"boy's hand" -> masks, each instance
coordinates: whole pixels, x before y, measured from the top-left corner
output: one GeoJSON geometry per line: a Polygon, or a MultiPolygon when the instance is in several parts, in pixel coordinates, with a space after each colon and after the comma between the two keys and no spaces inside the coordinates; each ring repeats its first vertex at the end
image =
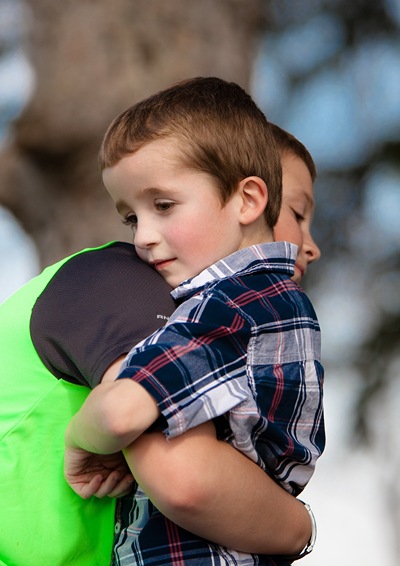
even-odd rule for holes
{"type": "Polygon", "coordinates": [[[122,452],[106,455],[94,454],[80,448],[66,447],[65,453],[64,470],[65,479],[76,493],[85,500],[93,496],[100,498],[107,496],[112,497],[119,497],[125,495],[130,492],[134,479],[127,465],[122,452]]]}

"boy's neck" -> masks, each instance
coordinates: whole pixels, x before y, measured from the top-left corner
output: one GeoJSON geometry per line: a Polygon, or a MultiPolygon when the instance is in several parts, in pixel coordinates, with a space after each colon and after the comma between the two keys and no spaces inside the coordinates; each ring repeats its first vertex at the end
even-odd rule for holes
{"type": "Polygon", "coordinates": [[[243,249],[255,245],[274,241],[273,232],[264,225],[260,226],[254,224],[245,227],[246,229],[242,241],[242,243],[239,249],[243,249]]]}

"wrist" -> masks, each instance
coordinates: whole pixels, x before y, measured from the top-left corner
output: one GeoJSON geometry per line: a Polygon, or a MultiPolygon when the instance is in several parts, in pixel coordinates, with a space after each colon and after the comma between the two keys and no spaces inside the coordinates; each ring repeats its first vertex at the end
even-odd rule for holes
{"type": "Polygon", "coordinates": [[[292,562],[293,561],[298,560],[306,556],[312,552],[314,548],[316,540],[317,534],[317,529],[316,520],[310,505],[300,500],[299,501],[303,504],[308,514],[310,522],[311,528],[311,533],[307,543],[299,553],[293,556],[285,556],[284,558],[292,562]]]}
{"type": "Polygon", "coordinates": [[[72,449],[79,448],[79,447],[75,441],[74,438],[73,429],[72,431],[73,426],[71,421],[70,421],[66,429],[64,437],[64,440],[66,448],[72,449]]]}

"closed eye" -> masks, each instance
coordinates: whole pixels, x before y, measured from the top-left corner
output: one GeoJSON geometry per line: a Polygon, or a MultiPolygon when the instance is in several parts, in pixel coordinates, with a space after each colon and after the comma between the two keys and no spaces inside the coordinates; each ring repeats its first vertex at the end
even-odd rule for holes
{"type": "Polygon", "coordinates": [[[301,222],[305,220],[305,217],[301,214],[299,213],[294,210],[293,211],[293,212],[297,222],[301,222]]]}

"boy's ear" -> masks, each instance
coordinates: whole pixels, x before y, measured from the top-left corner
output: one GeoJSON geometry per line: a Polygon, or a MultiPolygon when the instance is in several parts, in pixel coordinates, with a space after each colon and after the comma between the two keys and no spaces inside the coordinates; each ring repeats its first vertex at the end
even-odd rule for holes
{"type": "Polygon", "coordinates": [[[258,219],[263,214],[268,201],[268,190],[266,184],[260,177],[253,176],[243,179],[239,184],[238,194],[239,194],[241,198],[240,221],[244,226],[252,223],[258,219]]]}

